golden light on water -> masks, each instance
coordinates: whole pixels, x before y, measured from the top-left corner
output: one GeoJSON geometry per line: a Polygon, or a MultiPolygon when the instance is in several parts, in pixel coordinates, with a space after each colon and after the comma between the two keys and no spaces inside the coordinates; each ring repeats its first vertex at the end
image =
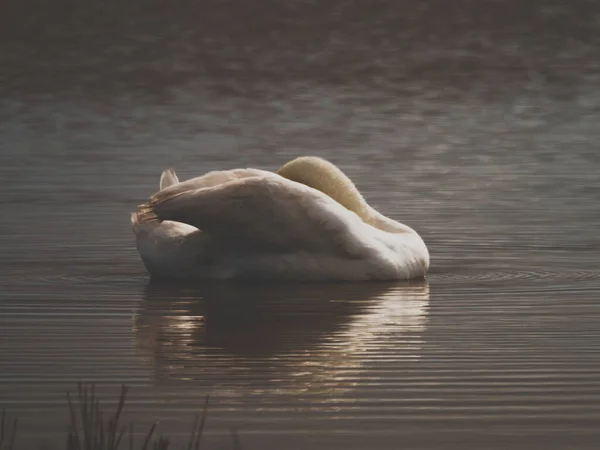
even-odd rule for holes
{"type": "Polygon", "coordinates": [[[394,360],[418,360],[423,342],[423,334],[428,324],[429,288],[427,283],[359,286],[355,285],[297,287],[230,287],[198,291],[195,298],[172,291],[149,291],[144,304],[136,320],[136,341],[139,352],[151,360],[157,374],[157,382],[166,381],[194,382],[207,385],[229,396],[241,385],[256,393],[263,391],[267,385],[271,391],[283,394],[326,391],[328,399],[353,388],[362,373],[372,365],[394,360]]]}

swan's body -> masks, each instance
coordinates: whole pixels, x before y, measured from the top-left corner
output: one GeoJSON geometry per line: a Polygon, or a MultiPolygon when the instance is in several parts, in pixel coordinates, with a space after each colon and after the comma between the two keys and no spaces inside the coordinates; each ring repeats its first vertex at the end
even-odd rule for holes
{"type": "Polygon", "coordinates": [[[418,278],[426,275],[429,264],[429,253],[422,239],[413,229],[383,216],[368,205],[354,185],[336,166],[320,158],[302,157],[287,163],[276,173],[254,169],[242,169],[214,172],[181,183],[171,169],[162,173],[159,191],[131,218],[140,254],[151,275],[156,277],[198,279],[385,280],[418,278]]]}

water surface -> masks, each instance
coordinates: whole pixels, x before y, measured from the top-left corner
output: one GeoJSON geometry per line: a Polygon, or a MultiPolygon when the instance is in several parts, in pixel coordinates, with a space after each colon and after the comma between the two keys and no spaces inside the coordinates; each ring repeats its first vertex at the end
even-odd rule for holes
{"type": "Polygon", "coordinates": [[[143,426],[160,417],[160,432],[183,440],[207,393],[212,395],[206,442],[214,448],[231,448],[231,428],[237,428],[244,448],[595,449],[600,435],[600,278],[599,197],[600,43],[596,31],[600,10],[593,2],[506,2],[377,1],[364,6],[356,2],[182,1],[172,5],[106,2],[95,6],[61,0],[53,2],[6,2],[0,21],[0,175],[3,180],[0,279],[0,404],[21,418],[20,448],[61,447],[67,416],[63,394],[79,381],[94,382],[111,406],[122,382],[131,386],[126,418],[143,426]],[[150,283],[136,252],[128,213],[156,189],[161,170],[173,166],[184,179],[212,169],[243,167],[273,169],[300,154],[317,154],[339,164],[378,210],[419,230],[432,254],[431,274],[425,282],[372,284],[169,285],[150,283]]]}

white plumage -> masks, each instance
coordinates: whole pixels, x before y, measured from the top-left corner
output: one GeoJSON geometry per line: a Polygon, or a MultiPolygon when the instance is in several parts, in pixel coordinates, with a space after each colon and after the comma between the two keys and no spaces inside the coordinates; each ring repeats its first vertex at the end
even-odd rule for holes
{"type": "Polygon", "coordinates": [[[213,172],[181,183],[172,168],[162,173],[159,191],[131,217],[140,256],[153,277],[195,279],[271,279],[294,280],[386,280],[419,278],[426,275],[429,264],[429,253],[422,239],[412,228],[383,216],[368,205],[354,185],[336,166],[320,158],[302,157],[289,162],[275,173],[254,169],[239,169],[213,172]]]}

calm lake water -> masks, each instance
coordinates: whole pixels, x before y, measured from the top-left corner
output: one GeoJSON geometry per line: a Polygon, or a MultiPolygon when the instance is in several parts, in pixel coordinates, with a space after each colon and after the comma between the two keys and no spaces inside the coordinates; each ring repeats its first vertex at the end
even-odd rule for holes
{"type": "Polygon", "coordinates": [[[107,407],[114,406],[121,382],[131,387],[125,415],[141,432],[159,417],[159,432],[183,442],[207,394],[211,395],[205,448],[232,448],[231,429],[237,429],[244,449],[597,449],[600,438],[600,38],[600,7],[591,1],[378,1],[365,2],[257,1],[95,2],[26,0],[4,2],[0,14],[0,176],[3,186],[0,228],[0,405],[21,420],[17,448],[61,448],[68,417],[64,394],[80,381],[95,383],[107,407]],[[246,167],[274,169],[295,156],[320,155],[341,166],[379,211],[420,231],[432,255],[431,275],[425,282],[378,284],[159,285],[150,283],[134,245],[128,214],[156,189],[161,170],[173,166],[184,179],[215,169],[246,167]]]}

